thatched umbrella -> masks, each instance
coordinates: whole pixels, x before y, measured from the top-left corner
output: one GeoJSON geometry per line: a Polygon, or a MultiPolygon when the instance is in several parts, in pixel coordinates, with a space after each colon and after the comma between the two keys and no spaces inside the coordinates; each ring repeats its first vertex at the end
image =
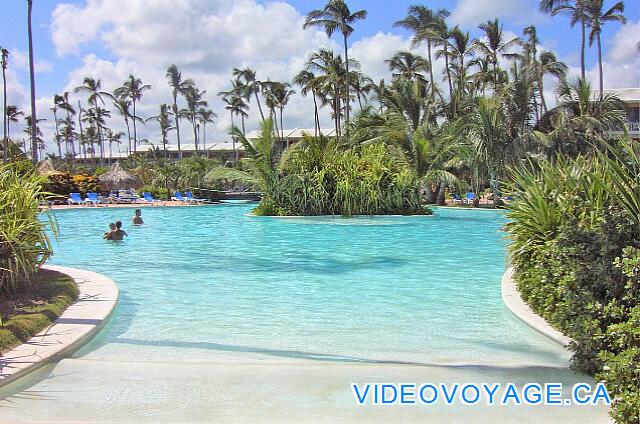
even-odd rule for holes
{"type": "Polygon", "coordinates": [[[139,186],[140,182],[136,176],[124,171],[118,162],[116,162],[109,171],[99,177],[99,179],[106,190],[135,188],[135,187],[139,186]]]}
{"type": "Polygon", "coordinates": [[[48,177],[56,175],[63,175],[66,173],[56,170],[51,159],[46,159],[38,164],[36,170],[39,175],[48,177]]]}

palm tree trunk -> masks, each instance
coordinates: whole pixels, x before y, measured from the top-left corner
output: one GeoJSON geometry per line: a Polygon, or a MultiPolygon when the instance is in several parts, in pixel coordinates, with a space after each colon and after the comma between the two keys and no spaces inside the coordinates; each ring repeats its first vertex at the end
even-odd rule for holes
{"type": "Polygon", "coordinates": [[[319,121],[318,110],[317,101],[315,93],[315,91],[312,92],[312,93],[314,105],[314,130],[316,139],[318,137],[319,129],[319,121]]]}
{"type": "Polygon", "coordinates": [[[203,122],[203,150],[205,153],[205,155],[208,159],[208,152],[206,149],[206,122],[203,122]]]}
{"type": "Polygon", "coordinates": [[[259,110],[261,117],[262,121],[264,121],[265,120],[263,110],[261,106],[261,103],[258,94],[258,90],[254,91],[255,96],[259,110]]]}
{"type": "Polygon", "coordinates": [[[33,42],[32,25],[32,12],[33,0],[27,0],[28,14],[28,38],[29,60],[30,82],[30,92],[31,114],[31,133],[32,155],[32,163],[38,163],[38,147],[36,107],[35,80],[33,42]]]}
{"type": "Polygon", "coordinates": [[[544,75],[541,71],[540,76],[538,82],[541,100],[541,116],[542,116],[548,112],[548,111],[544,95],[543,84],[543,79],[544,75]]]}
{"type": "Polygon", "coordinates": [[[599,97],[601,101],[603,98],[603,71],[602,56],[601,39],[601,35],[599,32],[597,35],[597,47],[598,55],[599,77],[599,97]]]}
{"type": "Polygon", "coordinates": [[[136,110],[136,105],[135,98],[132,98],[133,114],[133,150],[135,154],[137,151],[137,134],[136,121],[137,117],[136,110]]]}
{"type": "Polygon", "coordinates": [[[78,138],[78,150],[82,152],[85,159],[86,159],[86,151],[83,147],[82,142],[82,138],[83,132],[81,114],[82,116],[82,110],[81,103],[82,102],[78,101],[78,127],[79,131],[78,138]]]}
{"type": "Polygon", "coordinates": [[[243,135],[246,135],[245,121],[245,117],[243,113],[241,116],[241,120],[242,130],[243,135]]]}
{"type": "Polygon", "coordinates": [[[581,19],[581,77],[584,81],[585,79],[585,52],[586,46],[585,48],[586,40],[586,24],[584,15],[581,19]]]}
{"type": "Polygon", "coordinates": [[[343,35],[344,46],[345,58],[345,69],[346,71],[345,82],[345,133],[346,137],[348,137],[349,124],[350,114],[350,101],[349,72],[349,63],[348,52],[347,35],[343,35]]]}
{"type": "Polygon", "coordinates": [[[431,48],[431,42],[428,38],[427,41],[427,49],[428,53],[429,65],[430,81],[432,93],[431,92],[432,102],[435,101],[435,86],[433,72],[433,66],[431,48]]]}
{"type": "Polygon", "coordinates": [[[198,142],[197,125],[195,119],[196,118],[192,119],[192,123],[194,139],[195,155],[196,157],[198,154],[198,142]]]}
{"type": "Polygon", "coordinates": [[[59,128],[57,116],[56,107],[54,107],[53,110],[55,126],[55,141],[57,145],[58,149],[59,157],[62,158],[61,147],[61,142],[59,134],[59,128]]]}
{"type": "Polygon", "coordinates": [[[132,150],[130,126],[128,120],[127,116],[125,114],[125,117],[124,117],[127,130],[128,144],[128,152],[127,150],[128,155],[131,155],[132,154],[132,150]]]}
{"type": "Polygon", "coordinates": [[[445,65],[448,84],[450,97],[450,102],[453,98],[452,94],[453,92],[451,76],[449,66],[448,49],[447,44],[447,40],[444,40],[443,44],[445,61],[445,65]]]}
{"type": "Polygon", "coordinates": [[[177,93],[174,89],[173,96],[173,105],[176,125],[177,143],[179,160],[183,159],[182,158],[181,145],[180,135],[179,122],[179,118],[177,106],[177,93]]]}
{"type": "Polygon", "coordinates": [[[3,143],[4,149],[3,158],[5,163],[8,162],[8,128],[9,124],[7,114],[7,93],[6,70],[4,65],[2,69],[3,83],[3,143]]]}
{"type": "MultiPolygon", "coordinates": [[[[70,128],[71,118],[69,109],[67,109],[67,125],[68,123],[67,130],[68,130],[66,134],[66,145],[67,153],[69,153],[68,148],[69,150],[69,145],[71,145],[71,153],[74,157],[75,159],[75,146],[72,139],[71,138],[71,133],[70,128]]],[[[67,101],[67,106],[70,107],[70,103],[69,105],[67,101]]]]}

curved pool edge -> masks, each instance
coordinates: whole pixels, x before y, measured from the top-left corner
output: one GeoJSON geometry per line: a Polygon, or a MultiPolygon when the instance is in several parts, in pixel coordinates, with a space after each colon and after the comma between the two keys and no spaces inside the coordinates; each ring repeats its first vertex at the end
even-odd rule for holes
{"type": "Polygon", "coordinates": [[[524,301],[521,297],[513,278],[514,268],[510,266],[503,275],[501,285],[501,292],[503,302],[512,314],[536,331],[566,348],[573,340],[566,336],[559,331],[550,326],[543,318],[535,313],[524,301]]]}
{"type": "Polygon", "coordinates": [[[91,340],[110,318],[118,301],[119,289],[113,280],[101,274],[81,269],[52,265],[44,265],[43,269],[55,271],[68,275],[73,279],[79,290],[78,298],[75,303],[71,304],[53,324],[24,343],[0,357],[0,388],[34,371],[50,362],[67,357],[91,340]]]}

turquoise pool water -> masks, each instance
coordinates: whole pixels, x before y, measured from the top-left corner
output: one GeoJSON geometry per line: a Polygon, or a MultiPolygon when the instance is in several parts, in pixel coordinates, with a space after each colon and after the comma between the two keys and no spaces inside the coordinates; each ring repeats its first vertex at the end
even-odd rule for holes
{"type": "Polygon", "coordinates": [[[91,358],[153,360],[158,358],[203,361],[218,359],[278,359],[297,358],[338,361],[404,361],[424,363],[566,364],[565,352],[515,319],[503,306],[500,295],[500,279],[505,268],[505,242],[499,228],[506,222],[500,212],[439,209],[435,217],[277,218],[246,216],[252,205],[229,205],[223,206],[183,208],[146,208],[143,212],[145,226],[130,226],[130,209],[99,209],[56,212],[61,240],[51,263],[90,269],[112,277],[120,287],[121,299],[114,319],[96,340],[76,355],[91,358]],[[100,239],[108,223],[121,218],[130,237],[118,244],[100,239]]]}
{"type": "Polygon", "coordinates": [[[565,384],[564,397],[575,382],[594,382],[567,369],[569,353],[526,326],[509,313],[501,302],[500,280],[505,268],[505,242],[499,228],[506,222],[501,212],[439,209],[434,217],[274,218],[247,216],[252,205],[222,205],[205,207],[143,209],[144,226],[124,225],[129,237],[121,243],[101,240],[108,223],[119,219],[130,223],[133,209],[97,208],[56,212],[61,238],[51,263],[94,270],[115,279],[122,294],[113,318],[97,337],[71,357],[50,365],[0,390],[0,423],[187,423],[378,422],[491,423],[536,422],[608,422],[604,407],[516,407],[461,406],[357,408],[349,384],[372,382],[493,383],[559,382],[565,384]]]}

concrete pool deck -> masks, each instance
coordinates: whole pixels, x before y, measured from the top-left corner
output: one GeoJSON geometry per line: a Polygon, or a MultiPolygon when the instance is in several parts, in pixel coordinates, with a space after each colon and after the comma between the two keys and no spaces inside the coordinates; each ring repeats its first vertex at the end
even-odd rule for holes
{"type": "Polygon", "coordinates": [[[545,320],[534,312],[522,299],[513,279],[514,270],[511,266],[503,275],[501,289],[503,302],[507,307],[516,317],[535,330],[564,347],[566,347],[571,343],[572,339],[566,336],[559,331],[550,326],[545,320]]]}
{"type": "Polygon", "coordinates": [[[118,301],[119,291],[117,285],[110,279],[103,275],[89,271],[61,266],[45,265],[43,269],[55,271],[68,275],[74,280],[79,289],[79,296],[75,303],[69,306],[53,324],[33,337],[25,343],[0,356],[0,387],[5,385],[35,370],[49,362],[67,357],[91,339],[102,327],[111,315],[118,301]]]}

